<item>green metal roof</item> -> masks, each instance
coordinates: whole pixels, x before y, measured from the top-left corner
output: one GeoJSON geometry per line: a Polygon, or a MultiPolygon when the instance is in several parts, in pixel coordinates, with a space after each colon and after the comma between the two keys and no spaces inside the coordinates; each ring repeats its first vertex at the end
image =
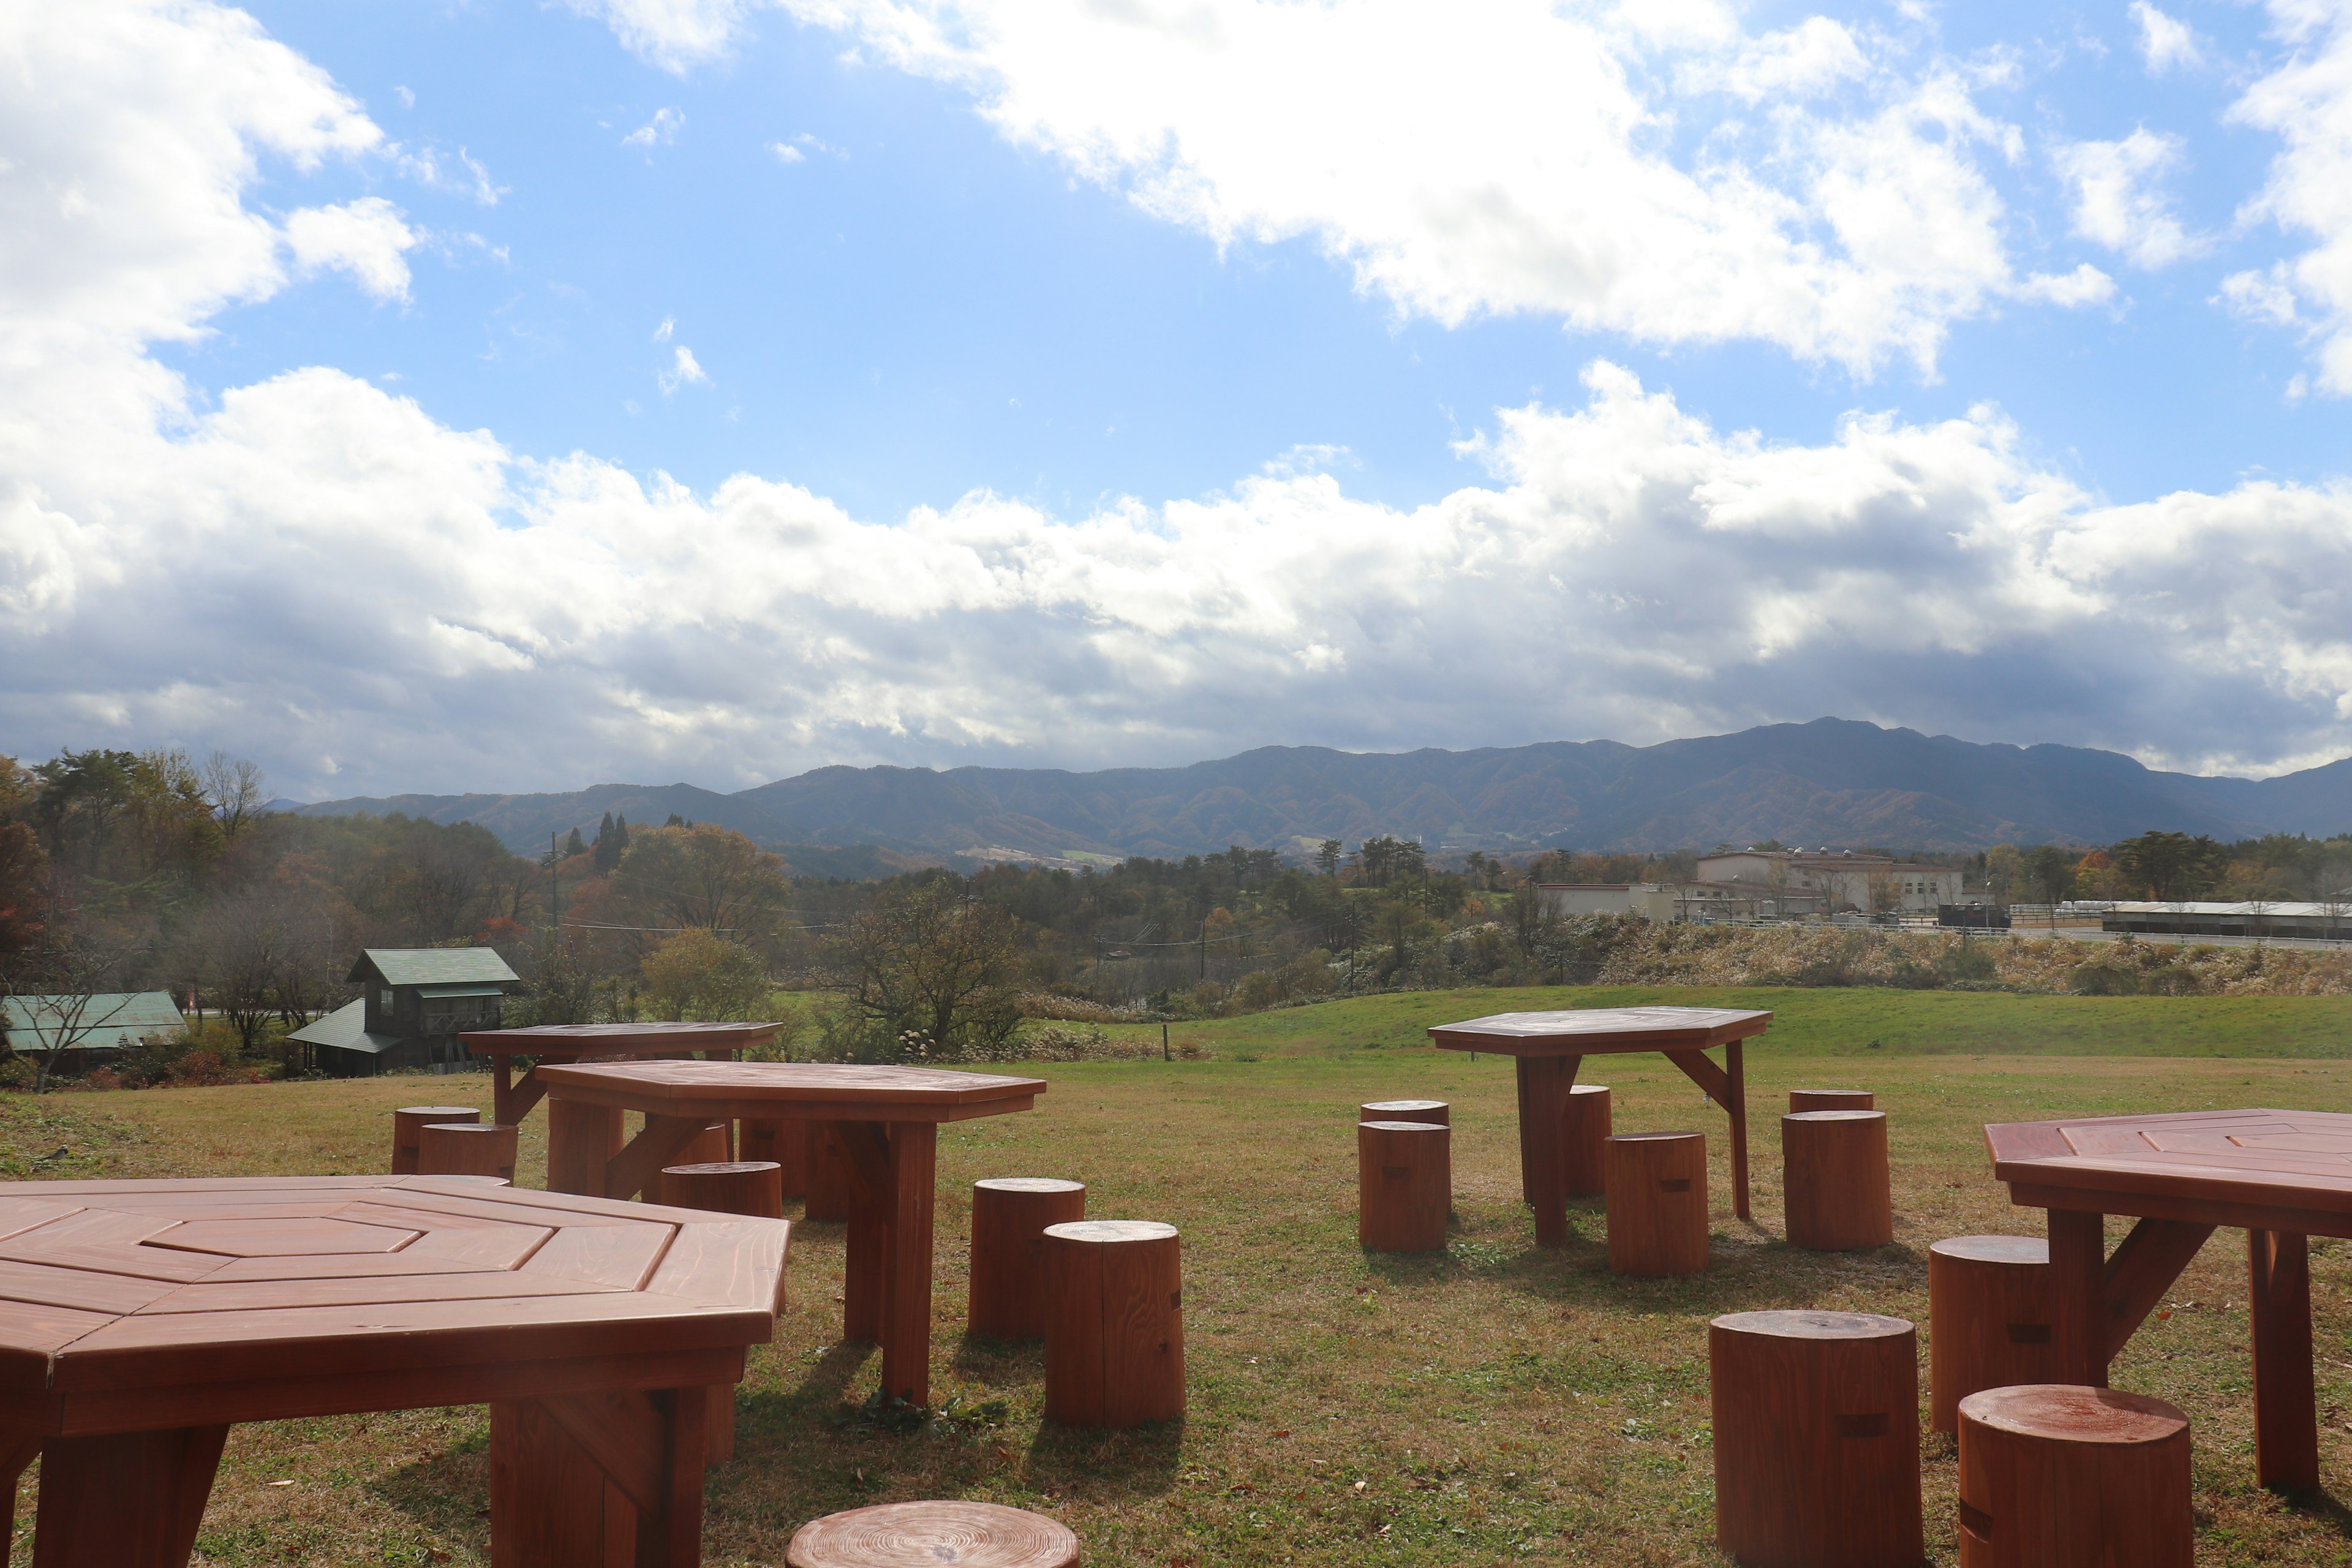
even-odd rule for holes
{"type": "Polygon", "coordinates": [[[379,1054],[401,1043],[398,1036],[367,1033],[364,1028],[364,998],[349,1004],[287,1036],[289,1040],[322,1047],[379,1054]]]}
{"type": "Polygon", "coordinates": [[[425,985],[418,988],[418,994],[427,998],[498,997],[506,994],[505,987],[499,984],[481,984],[478,985],[425,985]]]}
{"type": "Polygon", "coordinates": [[[184,1021],[169,993],[158,992],[79,995],[16,995],[0,998],[0,1023],[5,1023],[8,1045],[17,1050],[47,1049],[61,1045],[68,1048],[109,1049],[134,1046],[144,1036],[184,1028],[184,1021]]]}
{"type": "Polygon", "coordinates": [[[346,979],[354,982],[375,980],[393,986],[516,984],[520,978],[492,949],[483,948],[365,951],[346,979]]]}

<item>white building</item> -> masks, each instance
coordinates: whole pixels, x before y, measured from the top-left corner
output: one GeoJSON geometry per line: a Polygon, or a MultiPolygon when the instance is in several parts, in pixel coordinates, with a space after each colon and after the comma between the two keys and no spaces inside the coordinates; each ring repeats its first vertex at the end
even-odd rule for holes
{"type": "Polygon", "coordinates": [[[1658,884],[1538,884],[1538,892],[1545,913],[1558,917],[1602,914],[1614,915],[1638,915],[1656,924],[1672,923],[1677,916],[1675,888],[1658,884]]]}
{"type": "Polygon", "coordinates": [[[1825,901],[1832,911],[1847,908],[1863,911],[1934,912],[1940,905],[1964,903],[1962,873],[1958,869],[1899,861],[1888,857],[1844,851],[1768,851],[1749,849],[1700,857],[1696,867],[1699,882],[1735,887],[1760,901],[1776,902],[1780,913],[1801,912],[1792,906],[1825,901]]]}

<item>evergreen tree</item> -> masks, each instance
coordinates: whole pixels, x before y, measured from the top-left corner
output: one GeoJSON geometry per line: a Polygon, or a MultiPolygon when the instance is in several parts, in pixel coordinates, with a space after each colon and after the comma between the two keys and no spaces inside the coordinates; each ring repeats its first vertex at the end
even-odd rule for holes
{"type": "Polygon", "coordinates": [[[613,816],[609,811],[603,816],[594,844],[593,866],[600,872],[609,872],[617,863],[620,857],[620,842],[613,816]]]}
{"type": "Polygon", "coordinates": [[[575,826],[571,831],[565,848],[565,858],[574,857],[585,852],[587,847],[580,829],[575,826]]]}

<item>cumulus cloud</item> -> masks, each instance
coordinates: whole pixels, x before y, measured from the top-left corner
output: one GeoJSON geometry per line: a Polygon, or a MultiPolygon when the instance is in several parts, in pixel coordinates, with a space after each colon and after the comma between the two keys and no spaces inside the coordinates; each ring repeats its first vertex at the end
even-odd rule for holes
{"type": "Polygon", "coordinates": [[[2139,47],[2149,72],[2160,75],[2176,68],[2193,68],[2204,63],[2201,41],[2188,24],[2156,8],[2146,0],[2135,0],[2128,11],[2139,29],[2139,47]]]}
{"type": "Polygon", "coordinates": [[[418,244],[420,237],[407,226],[400,210],[383,197],[368,197],[343,204],[299,210],[289,216],[284,226],[287,242],[299,267],[306,272],[332,268],[347,271],[369,295],[383,300],[406,300],[411,275],[403,253],[418,244]]]}
{"type": "MultiPolygon", "coordinates": [[[[2078,304],[2097,297],[2078,268],[2037,274],[2011,253],[2006,210],[1986,171],[2020,155],[2020,133],[1980,110],[1962,73],[1940,62],[1906,69],[1895,50],[1823,17],[1752,37],[1723,4],[1577,8],[1502,0],[1433,14],[1404,0],[1289,5],[1221,0],[782,0],[803,21],[842,31],[864,57],[965,88],[1000,133],[1222,243],[1310,239],[1351,268],[1360,288],[1450,325],[1481,314],[1536,313],[1661,344],[1757,339],[1865,376],[1898,358],[1930,371],[1949,325],[2015,301],[2078,304]]],[[[681,59],[724,50],[746,7],[684,4],[597,7],[638,52],[681,59]]]]}
{"type": "MultiPolygon", "coordinates": [[[[677,344],[671,366],[656,374],[657,383],[664,396],[673,395],[681,385],[708,383],[709,379],[688,347],[677,344]]],[[[667,331],[656,336],[667,337],[667,331]]]]}
{"type": "Polygon", "coordinates": [[[2181,164],[2184,143],[2179,137],[2138,128],[2120,141],[2090,141],[2060,145],[2053,160],[2072,193],[2074,232],[2121,254],[2141,268],[2158,268],[2203,249],[2203,242],[2187,232],[2173,209],[2172,198],[2162,182],[2181,164]]]}
{"type": "Polygon", "coordinates": [[[2242,273],[2224,282],[2223,299],[2281,321],[2304,320],[2317,347],[2319,386],[2338,395],[2352,394],[2352,9],[2323,0],[2270,0],[2273,27],[2294,50],[2285,64],[2252,85],[2229,111],[2233,120],[2274,132],[2285,144],[2272,164],[2267,184],[2244,216],[2268,219],[2287,231],[2314,237],[2314,247],[2266,274],[2242,273]]]}
{"type": "Polygon", "coordinates": [[[573,11],[607,23],[623,45],[647,63],[681,76],[691,67],[722,58],[740,37],[746,18],[759,5],[759,0],[566,0],[573,11]]]}
{"type": "Polygon", "coordinates": [[[665,106],[657,110],[648,122],[623,137],[623,144],[647,148],[674,143],[684,124],[685,117],[683,110],[674,106],[665,106]]]}
{"type": "Polygon", "coordinates": [[[194,337],[223,305],[282,286],[280,231],[246,208],[257,148],[307,159],[373,145],[372,129],[327,81],[233,14],[187,5],[28,47],[42,19],[6,13],[12,77],[83,111],[75,138],[22,135],[36,110],[0,98],[0,740],[38,754],[58,744],[227,743],[261,757],[289,789],[569,786],[623,773],[746,782],[829,761],[1164,763],[1279,740],[1375,747],[1603,734],[1636,741],[1832,711],[1996,737],[2107,743],[2168,763],[2267,766],[2344,749],[2352,729],[2352,489],[2267,484],[2112,506],[2044,469],[1996,408],[1931,425],[1860,414],[1798,445],[1724,430],[1623,369],[1595,362],[1572,404],[1502,409],[1462,450],[1466,483],[1428,505],[1395,507],[1355,496],[1323,455],[1294,451],[1209,500],[1115,500],[1072,518],[986,493],[899,518],[862,518],[781,478],[741,475],[703,492],[586,454],[534,457],[329,366],[296,370],[198,405],[145,345],[194,337]],[[146,201],[170,244],[112,215],[146,201]]]}

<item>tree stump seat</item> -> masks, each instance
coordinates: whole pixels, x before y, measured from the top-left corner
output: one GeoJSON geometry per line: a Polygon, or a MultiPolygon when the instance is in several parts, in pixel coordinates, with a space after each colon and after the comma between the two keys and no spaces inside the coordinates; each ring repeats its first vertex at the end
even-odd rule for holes
{"type": "Polygon", "coordinates": [[[1885,1114],[1875,1110],[1843,1110],[1794,1112],[1782,1118],[1785,1220],[1788,1243],[1810,1250],[1853,1250],[1889,1245],[1894,1237],[1885,1114]]]}
{"type": "Polygon", "coordinates": [[[1078,1568],[1080,1542],[1075,1533],[1058,1521],[1033,1512],[977,1501],[939,1500],[877,1505],[835,1513],[803,1524],[788,1543],[785,1561],[789,1568],[1078,1568]]]}
{"type": "Polygon", "coordinates": [[[734,1163],[731,1121],[715,1121],[708,1122],[647,1182],[644,1195],[650,1201],[675,1206],[688,1207],[701,1206],[685,1202],[674,1194],[668,1173],[669,1167],[734,1163]]]}
{"type": "Polygon", "coordinates": [[[397,1109],[394,1113],[394,1135],[391,1171],[394,1175],[418,1174],[418,1150],[422,1129],[428,1125],[479,1121],[482,1113],[478,1108],[460,1106],[414,1106],[397,1109]]]}
{"type": "Polygon", "coordinates": [[[1606,1177],[1605,1144],[1612,1131],[1611,1090],[1606,1085],[1577,1084],[1570,1088],[1564,1108],[1560,1163],[1567,1197],[1593,1197],[1605,1195],[1606,1177]]]}
{"type": "Polygon", "coordinates": [[[1450,1125],[1450,1105],[1447,1101],[1429,1100],[1396,1100],[1361,1103],[1359,1108],[1359,1122],[1391,1121],[1450,1125]]]}
{"type": "Polygon", "coordinates": [[[1049,1300],[1046,1288],[1045,1233],[1050,1226],[1084,1220],[1087,1190],[1083,1183],[1055,1178],[1011,1177],[979,1180],[973,1185],[967,1320],[969,1334],[1010,1341],[1043,1338],[1047,1331],[1049,1300]]]}
{"type": "Polygon", "coordinates": [[[739,1124],[737,1135],[737,1156],[740,1160],[771,1162],[778,1164],[781,1195],[787,1199],[805,1196],[808,1191],[809,1123],[796,1120],[745,1120],[739,1124]]]}
{"type": "MultiPolygon", "coordinates": [[[[660,1173],[668,1205],[776,1220],[783,1217],[779,1168],[773,1162],[706,1162],[668,1166],[660,1173]]],[[[735,1449],[736,1417],[733,1384],[710,1386],[706,1396],[706,1454],[714,1462],[732,1458],[735,1449]]]]}
{"type": "Polygon", "coordinates": [[[1612,1135],[1604,1142],[1607,1236],[1611,1270],[1639,1277],[1664,1277],[1702,1272],[1708,1263],[1707,1191],[1705,1136],[1693,1131],[1612,1135]]]}
{"type": "Polygon", "coordinates": [[[1941,1239],[1930,1246],[1928,1261],[1931,1430],[1956,1433],[1959,1401],[1984,1389],[2053,1382],[2057,1373],[2049,1300],[2048,1242],[2042,1237],[2008,1236],[1969,1236],[1941,1239]]]}
{"type": "Polygon", "coordinates": [[[519,1128],[511,1124],[467,1122],[433,1123],[421,1128],[417,1153],[417,1174],[494,1177],[512,1183],[518,1156],[519,1128]]]}
{"type": "Polygon", "coordinates": [[[1175,1226],[1153,1221],[1088,1220],[1054,1225],[1045,1231],[1048,1302],[1045,1376],[1045,1415],[1055,1422],[1076,1427],[1115,1429],[1180,1418],[1185,1405],[1180,1236],[1175,1226]]]}
{"type": "Polygon", "coordinates": [[[1358,1124],[1360,1245],[1372,1251],[1415,1253],[1443,1250],[1451,1200],[1450,1129],[1446,1124],[1404,1121],[1368,1121],[1358,1124]]]}
{"type": "Polygon", "coordinates": [[[1916,1568],[1924,1554],[1916,1394],[1916,1330],[1906,1320],[1867,1314],[1804,1310],[1747,1311],[1716,1318],[1709,1327],[1709,1349],[1717,1545],[1746,1568],[1916,1568]]]}
{"type": "Polygon", "coordinates": [[[2179,1409],[2159,1400],[2086,1384],[2034,1384],[1979,1391],[1958,1405],[1959,1562],[1962,1568],[2191,1568],[2194,1559],[2189,1423],[2179,1409]]]}
{"type": "Polygon", "coordinates": [[[1789,1096],[1789,1110],[1792,1114],[1821,1110],[1875,1110],[1874,1091],[1853,1089],[1792,1089],[1789,1096]]]}

